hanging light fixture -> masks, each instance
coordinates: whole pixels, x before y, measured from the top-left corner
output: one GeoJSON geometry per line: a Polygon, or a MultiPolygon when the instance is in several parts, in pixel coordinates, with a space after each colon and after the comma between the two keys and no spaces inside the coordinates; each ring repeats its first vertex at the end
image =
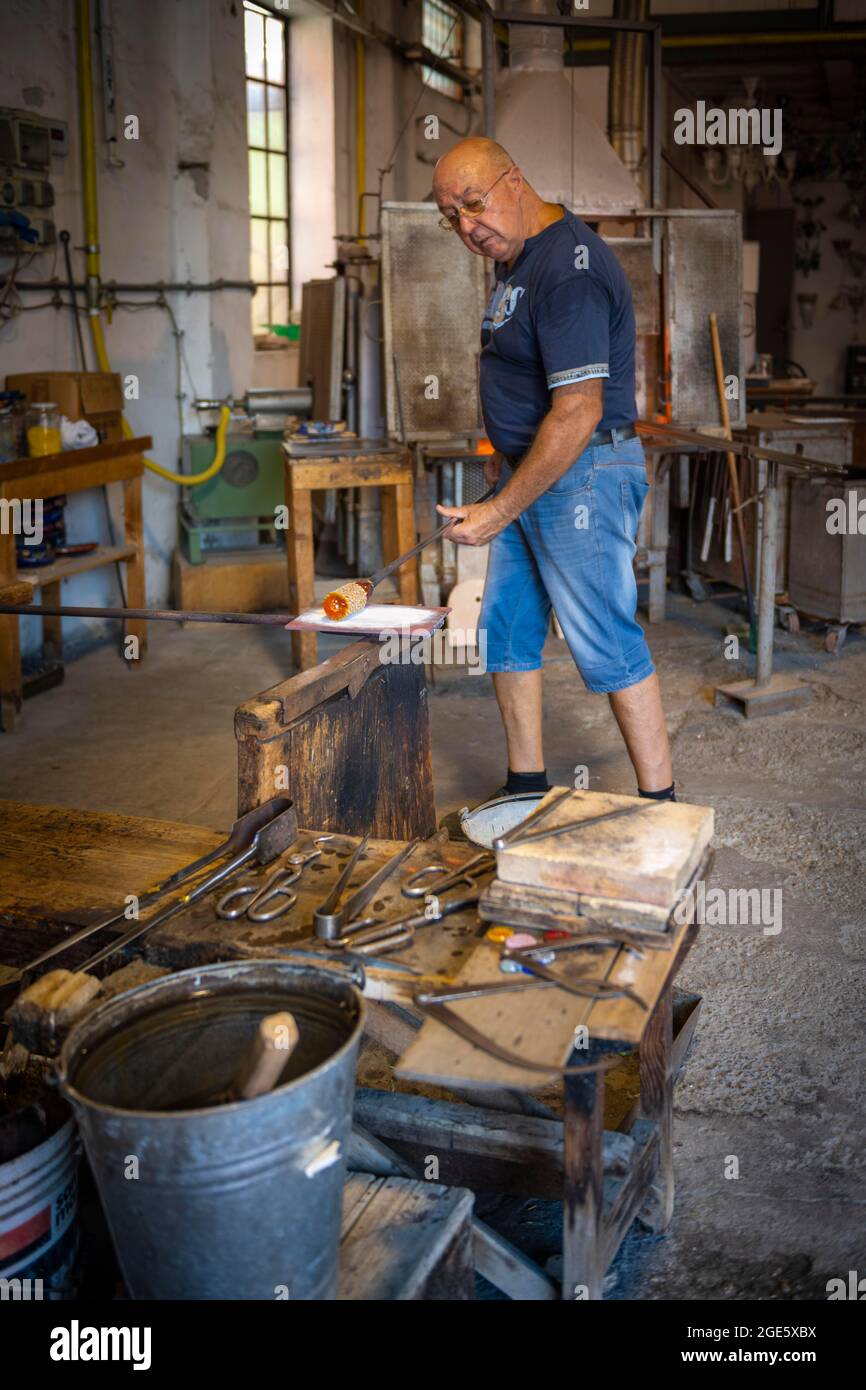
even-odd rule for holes
{"type": "MultiPolygon", "coordinates": [[[[761,144],[728,144],[722,146],[703,146],[702,157],[705,172],[710,183],[719,186],[725,184],[742,182],[749,194],[760,185],[788,185],[793,178],[797,162],[797,153],[794,149],[765,154],[761,144]]],[[[746,94],[745,102],[739,109],[747,112],[758,111],[757,92],[757,77],[743,78],[746,94]]],[[[744,125],[750,128],[748,117],[744,125]]]]}

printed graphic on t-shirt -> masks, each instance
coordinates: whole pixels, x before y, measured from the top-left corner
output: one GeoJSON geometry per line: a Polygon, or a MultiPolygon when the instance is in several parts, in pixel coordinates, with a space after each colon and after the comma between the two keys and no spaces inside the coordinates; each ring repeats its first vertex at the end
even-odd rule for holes
{"type": "Polygon", "coordinates": [[[498,280],[491,294],[482,324],[482,335],[487,335],[501,327],[510,320],[526,290],[524,286],[512,286],[511,282],[505,283],[498,280]]]}

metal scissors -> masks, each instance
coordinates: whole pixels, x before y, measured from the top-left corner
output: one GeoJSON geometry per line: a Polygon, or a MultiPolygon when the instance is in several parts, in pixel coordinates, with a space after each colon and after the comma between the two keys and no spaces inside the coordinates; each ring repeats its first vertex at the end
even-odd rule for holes
{"type": "Polygon", "coordinates": [[[439,895],[462,883],[473,888],[476,879],[495,868],[497,859],[494,854],[486,851],[478,854],[456,869],[449,871],[447,866],[439,864],[428,864],[411,875],[402,886],[402,893],[409,898],[419,898],[439,895]],[[431,880],[431,874],[440,876],[431,880]]]}
{"type": "Polygon", "coordinates": [[[330,941],[328,946],[345,949],[360,955],[378,955],[393,950],[401,949],[413,941],[416,929],[441,920],[476,903],[480,892],[476,887],[470,894],[443,902],[434,894],[428,894],[423,908],[396,918],[371,924],[369,918],[345,926],[340,936],[330,941]]]}
{"type": "Polygon", "coordinates": [[[298,852],[288,856],[288,864],[292,866],[288,871],[284,863],[261,885],[248,885],[232,889],[221,898],[216,907],[217,916],[226,920],[236,920],[243,916],[253,922],[260,923],[269,922],[289,911],[297,901],[297,894],[291,891],[291,885],[297,882],[307,864],[321,855],[322,850],[317,848],[309,852],[298,852]],[[267,904],[277,904],[269,908],[267,904]]]}
{"type": "Polygon", "coordinates": [[[352,924],[358,927],[370,925],[374,919],[369,917],[358,920],[359,915],[381,887],[413,852],[421,842],[418,837],[410,841],[377,870],[339,907],[340,900],[371,837],[369,832],[358,844],[326,899],[313,913],[313,926],[315,938],[331,942],[342,935],[348,925],[352,924]]]}

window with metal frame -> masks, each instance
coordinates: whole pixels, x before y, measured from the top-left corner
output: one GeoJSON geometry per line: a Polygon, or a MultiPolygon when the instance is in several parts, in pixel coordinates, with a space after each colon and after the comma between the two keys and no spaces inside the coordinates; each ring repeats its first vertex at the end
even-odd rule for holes
{"type": "Polygon", "coordinates": [[[258,347],[277,344],[290,320],[291,253],[290,248],[289,164],[288,59],[289,27],[286,21],[251,0],[244,1],[247,128],[250,228],[250,277],[256,286],[251,308],[251,326],[258,347]]]}
{"type": "MultiPolygon", "coordinates": [[[[464,20],[459,11],[445,0],[423,0],[422,13],[422,43],[431,52],[457,66],[462,66],[464,54],[464,20]]],[[[464,101],[464,90],[460,83],[431,67],[423,64],[422,73],[424,83],[433,89],[457,101],[464,101]]]]}

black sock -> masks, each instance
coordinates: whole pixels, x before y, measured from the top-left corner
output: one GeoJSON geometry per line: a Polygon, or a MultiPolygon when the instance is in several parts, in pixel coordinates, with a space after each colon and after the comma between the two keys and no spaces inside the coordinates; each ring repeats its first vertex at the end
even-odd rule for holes
{"type": "Polygon", "coordinates": [[[639,797],[659,801],[669,801],[676,802],[675,789],[675,785],[673,782],[669,787],[661,790],[653,791],[644,791],[638,787],[638,793],[639,797]]]}
{"type": "Polygon", "coordinates": [[[545,792],[551,788],[547,778],[546,769],[529,772],[515,772],[509,768],[505,787],[506,793],[515,794],[533,792],[545,792]]]}

